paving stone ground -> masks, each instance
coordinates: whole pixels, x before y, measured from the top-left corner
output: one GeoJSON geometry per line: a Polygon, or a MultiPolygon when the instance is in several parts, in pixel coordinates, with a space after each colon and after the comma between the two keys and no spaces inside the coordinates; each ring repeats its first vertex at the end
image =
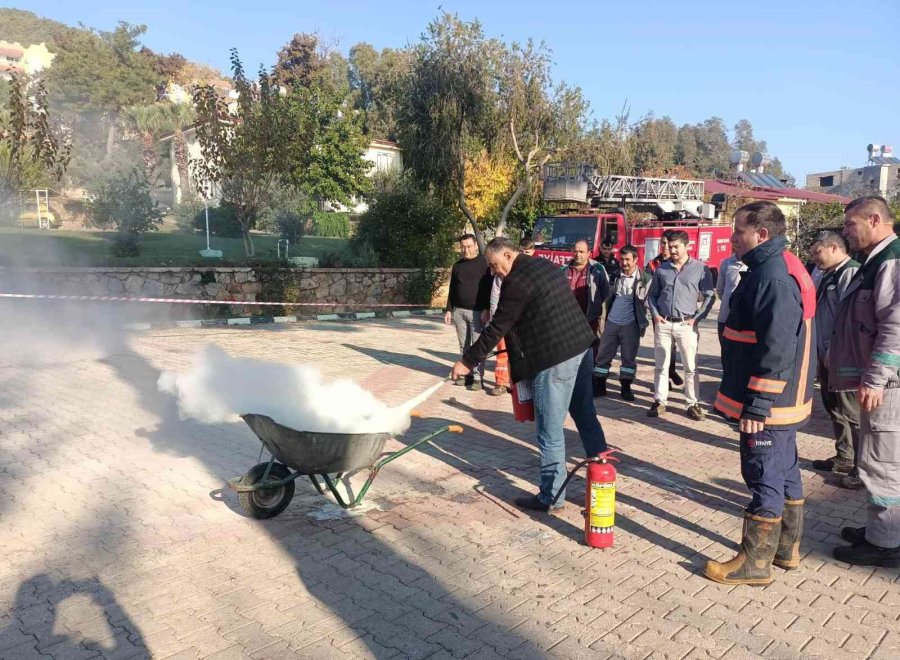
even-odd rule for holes
{"type": "MultiPolygon", "coordinates": [[[[258,463],[259,443],[242,423],[209,426],[179,419],[173,400],[155,389],[161,370],[186,368],[196,351],[210,342],[236,355],[317,365],[333,376],[350,376],[390,403],[400,403],[446,375],[456,352],[454,333],[434,318],[278,327],[167,330],[135,335],[106,355],[76,343],[54,353],[6,344],[0,356],[0,658],[492,658],[689,658],[900,657],[900,579],[896,570],[849,567],[830,558],[841,527],[864,523],[864,496],[837,488],[829,477],[809,470],[809,460],[830,456],[831,443],[821,409],[799,439],[808,507],[801,569],[777,572],[774,584],[764,588],[718,586],[698,574],[706,559],[729,556],[735,550],[747,495],[740,477],[735,430],[714,416],[701,424],[687,420],[677,389],[665,419],[648,419],[651,339],[643,340],[636,403],[619,400],[617,382],[597,407],[611,443],[622,448],[615,547],[604,551],[588,549],[582,540],[583,481],[575,479],[566,508],[556,515],[522,513],[508,503],[518,494],[534,491],[538,465],[533,425],[514,422],[509,401],[447,385],[422,407],[425,417],[388,447],[394,449],[449,421],[466,426],[464,435],[451,435],[386,467],[374,483],[364,512],[347,517],[301,480],[294,501],[282,515],[264,522],[245,517],[224,482],[258,463]]],[[[716,333],[710,322],[701,337],[702,398],[713,398],[718,365],[716,333]]],[[[581,456],[580,441],[568,430],[570,461],[581,456]]]]}

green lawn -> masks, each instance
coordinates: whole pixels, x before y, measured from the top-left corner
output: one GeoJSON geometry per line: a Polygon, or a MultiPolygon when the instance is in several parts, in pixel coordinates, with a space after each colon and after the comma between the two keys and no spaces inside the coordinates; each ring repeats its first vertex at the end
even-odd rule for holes
{"type": "MultiPolygon", "coordinates": [[[[144,236],[142,254],[134,258],[119,258],[112,256],[109,241],[115,232],[22,229],[0,226],[0,266],[155,266],[244,265],[276,260],[276,239],[275,235],[253,234],[256,257],[247,258],[242,239],[211,237],[211,248],[224,251],[222,259],[208,259],[200,256],[199,251],[206,247],[205,236],[168,232],[153,232],[144,236]]],[[[308,256],[320,258],[330,252],[340,252],[347,244],[346,239],[303,237],[299,247],[291,245],[290,256],[308,256]]]]}

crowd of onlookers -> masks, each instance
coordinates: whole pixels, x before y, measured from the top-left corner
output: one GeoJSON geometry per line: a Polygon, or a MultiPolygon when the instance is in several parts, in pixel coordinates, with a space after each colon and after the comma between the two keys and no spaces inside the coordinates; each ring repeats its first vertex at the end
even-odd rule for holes
{"type": "Polygon", "coordinates": [[[813,241],[809,270],[788,249],[785,218],[776,205],[764,201],[744,206],[734,214],[733,255],[722,263],[716,281],[707,265],[690,255],[689,234],[676,229],[664,232],[659,253],[641,268],[638,248],[603,243],[595,261],[590,239],[575,241],[570,261],[562,267],[534,256],[535,242],[494,238],[481,255],[475,235],[460,237],[461,258],[452,269],[445,321],[455,326],[462,354],[451,374],[459,385],[501,396],[516,382],[517,397],[532,397],[542,461],[540,493],[516,501],[523,508],[547,511],[565,503],[559,491],[566,469],[561,427],[567,411],[575,420],[589,456],[607,447],[592,400],[606,395],[613,359],[619,354],[619,393],[624,400],[633,401],[638,349],[647,329],[652,328],[654,347],[653,401],[646,414],[654,418],[666,413],[670,387],[683,385],[687,417],[698,422],[707,416],[700,399],[697,363],[701,324],[720,300],[717,321],[723,371],[713,409],[740,428],[741,472],[753,498],[747,509],[740,554],[728,562],[710,562],[705,572],[709,578],[726,583],[768,584],[772,565],[788,569],[799,565],[804,506],[795,433],[811,417],[813,382],[819,381],[822,402],[834,428],[835,456],[813,462],[813,468],[838,474],[842,488],[868,490],[869,516],[866,528],[845,528],[841,535],[852,544],[835,550],[835,557],[849,563],[900,566],[900,243],[893,231],[895,219],[884,199],[867,195],[847,205],[843,232],[823,231],[813,241]],[[497,354],[497,385],[488,389],[484,382],[484,360],[497,354]],[[683,381],[676,368],[676,351],[684,371],[683,381]]]}

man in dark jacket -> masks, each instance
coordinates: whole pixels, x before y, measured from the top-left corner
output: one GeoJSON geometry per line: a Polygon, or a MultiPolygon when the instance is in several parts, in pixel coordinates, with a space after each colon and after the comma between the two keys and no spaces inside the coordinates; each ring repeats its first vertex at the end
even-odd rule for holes
{"type": "Polygon", "coordinates": [[[796,430],[808,421],[812,408],[815,338],[815,288],[801,261],[786,249],[786,222],[782,211],[772,202],[756,202],[739,208],[735,215],[732,241],[737,257],[748,266],[730,300],[730,309],[723,335],[723,377],[714,408],[739,423],[741,473],[753,497],[745,513],[743,537],[738,555],[727,562],[708,561],[704,575],[724,584],[768,584],[771,580],[771,563],[788,570],[799,566],[804,500],[796,444],[796,430]]]}
{"type": "Polygon", "coordinates": [[[600,340],[594,367],[594,396],[607,396],[606,385],[612,361],[621,346],[620,382],[622,398],[627,401],[636,400],[630,387],[636,375],[637,357],[641,338],[649,324],[646,307],[646,301],[652,276],[637,268],[637,248],[627,244],[620,250],[621,269],[613,287],[614,292],[609,304],[609,310],[606,324],[600,340]]]}
{"type": "MultiPolygon", "coordinates": [[[[444,318],[446,324],[455,326],[461,354],[470,347],[478,338],[483,326],[482,312],[489,310],[491,288],[493,280],[484,257],[479,254],[476,238],[473,234],[466,234],[460,237],[459,242],[462,256],[452,267],[450,278],[448,300],[444,318]]],[[[484,364],[475,365],[474,373],[467,376],[464,382],[469,390],[483,390],[484,364]]],[[[462,384],[462,380],[454,384],[462,384]]]]}
{"type": "MultiPolygon", "coordinates": [[[[529,382],[532,391],[541,461],[540,494],[517,498],[516,505],[527,509],[548,511],[566,476],[566,456],[563,426],[567,410],[573,418],[588,456],[593,456],[606,449],[605,437],[594,408],[591,385],[593,333],[569,288],[563,272],[549,261],[520,254],[515,244],[504,238],[495,238],[487,247],[485,255],[493,273],[504,278],[498,306],[492,319],[479,338],[453,367],[451,378],[467,375],[505,336],[512,382],[529,382]]],[[[564,506],[563,492],[555,507],[564,506]]]]}

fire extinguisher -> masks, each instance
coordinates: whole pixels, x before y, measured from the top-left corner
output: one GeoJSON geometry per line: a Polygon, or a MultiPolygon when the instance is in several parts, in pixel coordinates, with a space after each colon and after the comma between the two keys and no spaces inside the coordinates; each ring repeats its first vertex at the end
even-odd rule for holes
{"type": "Polygon", "coordinates": [[[588,466],[587,471],[585,495],[585,541],[588,546],[595,548],[607,548],[612,546],[614,539],[616,480],[617,473],[613,463],[619,460],[611,455],[619,450],[615,448],[611,448],[594,457],[590,457],[578,463],[570,472],[551,504],[555,504],[573,476],[584,465],[588,466]]]}
{"type": "Polygon", "coordinates": [[[533,400],[530,386],[526,382],[522,381],[512,385],[511,390],[514,416],[517,422],[535,421],[535,414],[533,400]]]}

